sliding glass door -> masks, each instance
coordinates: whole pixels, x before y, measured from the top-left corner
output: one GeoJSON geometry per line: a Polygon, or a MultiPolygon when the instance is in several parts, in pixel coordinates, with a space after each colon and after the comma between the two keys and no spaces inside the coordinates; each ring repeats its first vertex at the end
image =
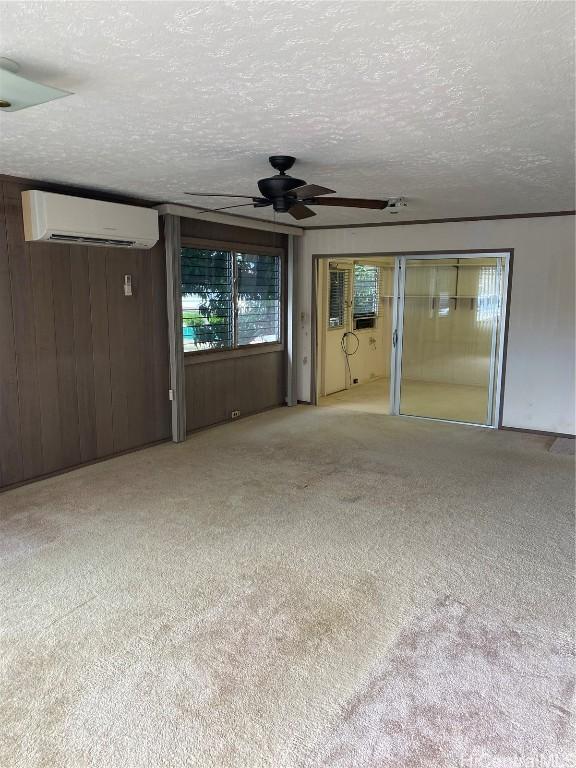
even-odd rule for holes
{"type": "Polygon", "coordinates": [[[395,334],[395,380],[393,384],[393,411],[398,414],[494,426],[499,396],[499,377],[508,255],[488,255],[445,257],[402,257],[398,259],[397,278],[397,310],[395,334]]]}

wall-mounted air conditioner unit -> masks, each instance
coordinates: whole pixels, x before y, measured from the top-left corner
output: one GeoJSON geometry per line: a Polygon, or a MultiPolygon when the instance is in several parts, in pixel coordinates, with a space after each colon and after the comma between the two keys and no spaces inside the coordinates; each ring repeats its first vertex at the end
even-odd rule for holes
{"type": "Polygon", "coordinates": [[[146,249],[153,247],[158,240],[158,215],[155,209],[106,202],[33,190],[22,192],[25,237],[26,241],[44,241],[73,244],[146,249]]]}

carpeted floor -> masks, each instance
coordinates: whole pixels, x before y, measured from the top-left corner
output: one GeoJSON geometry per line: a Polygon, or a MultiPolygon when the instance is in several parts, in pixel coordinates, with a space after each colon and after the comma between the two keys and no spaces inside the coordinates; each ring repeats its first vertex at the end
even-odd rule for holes
{"type": "MultiPolygon", "coordinates": [[[[485,424],[487,419],[487,388],[475,386],[413,380],[403,380],[401,390],[400,414],[410,415],[477,424],[485,424]]],[[[320,406],[342,407],[367,413],[390,414],[390,379],[379,378],[318,399],[320,406]]]]}
{"type": "Polygon", "coordinates": [[[456,768],[566,768],[573,763],[568,742],[571,696],[574,457],[549,453],[550,438],[326,408],[281,409],[194,435],[183,445],[164,444],[0,495],[1,585],[0,765],[4,768],[456,768]]]}

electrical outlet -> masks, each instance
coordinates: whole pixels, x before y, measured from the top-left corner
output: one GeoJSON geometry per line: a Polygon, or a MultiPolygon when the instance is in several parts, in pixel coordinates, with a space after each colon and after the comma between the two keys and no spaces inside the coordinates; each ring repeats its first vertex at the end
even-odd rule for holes
{"type": "Polygon", "coordinates": [[[241,413],[240,410],[233,410],[231,414],[231,418],[234,419],[239,417],[241,413]]]}

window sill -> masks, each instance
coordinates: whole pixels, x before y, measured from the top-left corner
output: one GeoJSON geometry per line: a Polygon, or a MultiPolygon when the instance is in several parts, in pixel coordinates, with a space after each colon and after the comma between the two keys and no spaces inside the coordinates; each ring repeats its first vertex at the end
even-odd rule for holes
{"type": "Polygon", "coordinates": [[[226,350],[214,350],[195,352],[184,352],[184,366],[194,365],[204,363],[214,362],[227,359],[252,356],[280,352],[284,351],[284,344],[272,342],[226,350]]]}

